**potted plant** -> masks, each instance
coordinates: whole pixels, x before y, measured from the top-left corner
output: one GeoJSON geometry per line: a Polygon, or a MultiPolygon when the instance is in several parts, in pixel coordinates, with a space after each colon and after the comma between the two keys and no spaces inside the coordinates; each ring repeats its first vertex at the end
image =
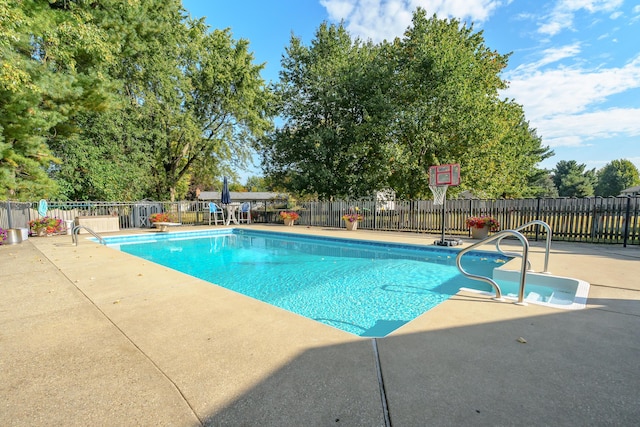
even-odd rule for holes
{"type": "Polygon", "coordinates": [[[46,216],[44,217],[32,220],[29,223],[32,235],[40,236],[56,234],[62,231],[62,226],[63,222],[61,219],[46,216]]]}
{"type": "Polygon", "coordinates": [[[0,245],[4,244],[3,243],[7,238],[8,233],[7,230],[6,230],[1,227],[0,228],[0,245]]]}
{"type": "Polygon", "coordinates": [[[477,239],[482,239],[487,237],[489,231],[497,231],[500,225],[498,221],[494,217],[490,216],[477,216],[475,217],[470,217],[466,219],[466,224],[471,230],[472,238],[477,239]]]}
{"type": "Polygon", "coordinates": [[[285,227],[286,226],[290,226],[294,225],[294,221],[298,219],[299,219],[299,215],[297,212],[291,211],[281,211],[279,215],[283,219],[285,227]]]}
{"type": "Polygon", "coordinates": [[[167,213],[154,213],[150,215],[149,220],[152,224],[152,226],[156,227],[161,232],[167,231],[169,226],[180,225],[172,222],[170,215],[167,213]]]}
{"type": "Polygon", "coordinates": [[[154,213],[150,215],[149,220],[152,224],[158,222],[170,222],[169,214],[165,213],[154,213]]]}
{"type": "Polygon", "coordinates": [[[343,215],[342,218],[345,222],[345,227],[346,225],[347,230],[354,231],[352,230],[357,230],[358,222],[359,221],[364,219],[364,216],[360,212],[359,207],[350,208],[349,212],[343,215]]]}

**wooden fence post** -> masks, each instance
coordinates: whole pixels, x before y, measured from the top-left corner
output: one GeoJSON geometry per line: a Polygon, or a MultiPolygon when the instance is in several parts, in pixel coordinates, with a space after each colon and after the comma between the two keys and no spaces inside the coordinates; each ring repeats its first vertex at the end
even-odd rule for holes
{"type": "Polygon", "coordinates": [[[624,234],[623,243],[623,247],[627,248],[627,244],[629,235],[629,229],[631,220],[630,216],[631,198],[630,196],[627,196],[626,212],[625,219],[624,234]]]}

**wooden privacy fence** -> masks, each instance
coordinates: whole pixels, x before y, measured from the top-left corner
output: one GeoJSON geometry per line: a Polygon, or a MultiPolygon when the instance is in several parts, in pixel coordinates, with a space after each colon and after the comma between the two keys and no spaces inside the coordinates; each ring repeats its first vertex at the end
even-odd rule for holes
{"type": "MultiPolygon", "coordinates": [[[[640,244],[640,197],[615,197],[608,198],[592,197],[579,199],[575,198],[496,200],[447,200],[445,204],[445,214],[446,232],[451,235],[466,236],[471,235],[465,221],[468,217],[486,215],[495,217],[500,223],[500,229],[513,229],[534,220],[541,220],[549,224],[552,230],[554,240],[600,243],[640,244]]],[[[356,209],[364,215],[364,220],[359,223],[358,228],[376,230],[424,232],[437,234],[441,232],[443,210],[441,205],[434,205],[432,201],[394,201],[394,209],[382,209],[378,202],[365,200],[321,202],[305,202],[300,212],[300,224],[324,227],[344,227],[342,215],[356,209]]],[[[539,238],[539,233],[545,233],[536,226],[523,231],[528,238],[539,238]]]]}
{"type": "MultiPolygon", "coordinates": [[[[582,198],[474,200],[447,200],[445,206],[446,234],[468,237],[469,231],[464,221],[470,216],[491,215],[500,222],[500,229],[514,229],[532,220],[543,220],[551,226],[554,240],[582,242],[640,245],[640,196],[603,198],[599,197],[582,198]]],[[[443,210],[441,205],[434,205],[432,200],[395,201],[382,203],[374,200],[351,200],[327,202],[303,202],[295,209],[301,215],[296,224],[335,228],[344,228],[343,214],[358,210],[364,217],[357,227],[363,229],[389,231],[407,231],[438,234],[441,230],[443,210]]],[[[208,224],[208,203],[199,201],[162,202],[158,201],[123,202],[54,202],[49,202],[48,216],[69,220],[82,216],[100,216],[109,215],[118,217],[120,229],[141,228],[150,227],[149,216],[156,212],[167,212],[172,216],[172,220],[187,225],[208,224]]],[[[36,203],[0,202],[0,227],[28,227],[28,221],[39,217],[36,203]]],[[[252,204],[252,222],[265,223],[282,223],[278,213],[286,207],[279,201],[252,204]]],[[[528,238],[539,238],[544,231],[535,226],[523,231],[528,238]]]]}

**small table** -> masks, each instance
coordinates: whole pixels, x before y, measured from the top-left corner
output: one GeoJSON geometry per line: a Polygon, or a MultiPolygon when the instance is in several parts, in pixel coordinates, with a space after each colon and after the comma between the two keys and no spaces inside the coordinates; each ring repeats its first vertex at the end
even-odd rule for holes
{"type": "Polygon", "coordinates": [[[227,211],[226,226],[230,225],[231,220],[235,224],[239,224],[239,222],[235,214],[236,212],[239,208],[240,204],[238,203],[230,203],[225,206],[227,211]]]}

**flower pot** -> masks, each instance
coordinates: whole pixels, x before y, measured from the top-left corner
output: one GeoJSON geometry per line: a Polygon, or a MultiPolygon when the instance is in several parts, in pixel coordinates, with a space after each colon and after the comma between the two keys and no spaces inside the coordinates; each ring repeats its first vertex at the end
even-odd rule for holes
{"type": "Polygon", "coordinates": [[[284,218],[284,225],[287,226],[293,226],[295,220],[291,218],[284,218]]]}
{"type": "Polygon", "coordinates": [[[487,226],[483,226],[485,227],[471,227],[471,234],[473,239],[485,239],[488,235],[489,231],[489,227],[487,226]]]}
{"type": "Polygon", "coordinates": [[[345,223],[347,230],[352,231],[357,230],[358,225],[358,221],[354,221],[352,222],[348,220],[345,220],[345,223]]]}

